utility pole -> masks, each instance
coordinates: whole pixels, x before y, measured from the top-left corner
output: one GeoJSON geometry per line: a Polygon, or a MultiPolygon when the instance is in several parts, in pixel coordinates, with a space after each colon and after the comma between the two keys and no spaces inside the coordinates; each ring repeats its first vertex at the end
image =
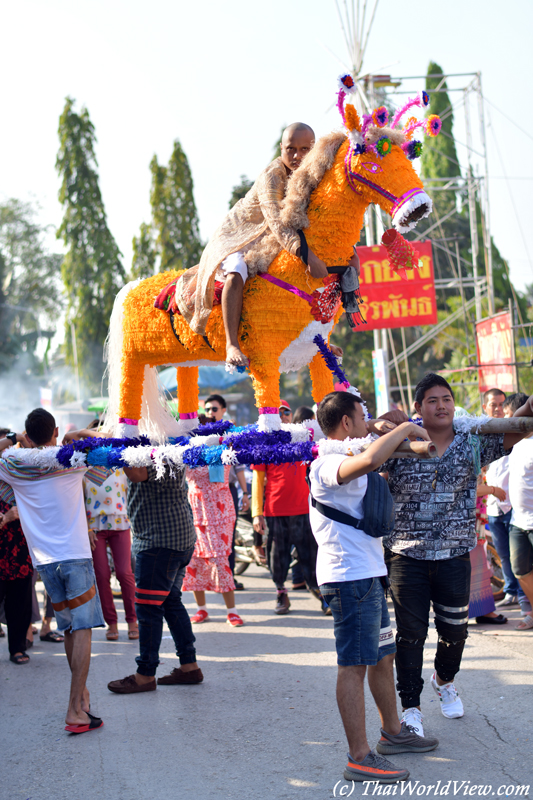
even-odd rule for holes
{"type": "Polygon", "coordinates": [[[469,96],[470,86],[464,89],[464,96],[465,124],[466,130],[468,171],[467,176],[468,198],[470,229],[472,247],[471,248],[473,271],[476,317],[477,322],[482,318],[481,296],[479,284],[478,267],[479,245],[477,227],[476,202],[476,186],[474,180],[471,155],[472,145],[472,137],[470,121],[469,100],[469,96]]]}
{"type": "Polygon", "coordinates": [[[481,73],[477,72],[477,91],[481,139],[484,157],[485,173],[483,185],[484,203],[485,208],[484,211],[485,222],[484,229],[484,241],[486,256],[486,262],[489,308],[489,315],[495,314],[494,293],[492,251],[492,243],[490,231],[490,210],[489,197],[488,174],[488,159],[486,141],[484,114],[484,103],[481,80],[481,73]]]}

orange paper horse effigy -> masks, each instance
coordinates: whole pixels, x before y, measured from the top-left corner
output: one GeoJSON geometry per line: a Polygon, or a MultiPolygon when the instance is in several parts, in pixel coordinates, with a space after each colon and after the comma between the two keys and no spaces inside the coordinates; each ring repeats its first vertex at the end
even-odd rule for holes
{"type": "MultiPolygon", "coordinates": [[[[389,123],[387,110],[382,107],[360,120],[353,105],[344,105],[345,96],[355,88],[352,77],[347,75],[340,77],[339,106],[345,129],[321,138],[299,168],[290,177],[282,214],[284,224],[303,231],[311,248],[329,267],[348,263],[361,233],[366,207],[374,202],[392,216],[393,226],[403,234],[431,212],[432,203],[410,161],[421,153],[422,144],[412,139],[415,128],[423,126],[428,134],[437,135],[441,121],[435,116],[418,122],[413,116],[402,130],[397,127],[402,114],[411,106],[425,107],[429,101],[425,92],[408,102],[389,123]]],[[[156,438],[181,434],[195,427],[198,404],[198,366],[225,361],[225,338],[220,305],[213,307],[204,336],[194,333],[179,313],[168,313],[153,304],[180,277],[181,272],[168,272],[126,285],[117,296],[112,316],[108,350],[110,406],[108,414],[117,436],[135,436],[141,430],[156,438]],[[154,366],[176,365],[177,373],[179,422],[170,418],[156,399],[158,393],[154,366]]],[[[313,340],[319,334],[327,341],[342,312],[339,278],[335,274],[323,280],[313,279],[300,259],[282,250],[267,271],[246,282],[239,338],[242,352],[248,357],[261,426],[265,431],[279,428],[279,373],[298,370],[309,364],[315,402],[333,389],[333,379],[313,340]]]]}

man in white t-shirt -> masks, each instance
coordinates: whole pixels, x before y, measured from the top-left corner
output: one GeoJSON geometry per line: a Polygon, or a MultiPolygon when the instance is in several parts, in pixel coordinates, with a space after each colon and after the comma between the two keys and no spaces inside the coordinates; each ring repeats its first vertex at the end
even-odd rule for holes
{"type": "MultiPolygon", "coordinates": [[[[529,602],[533,606],[533,438],[526,438],[515,445],[509,457],[509,497],[512,507],[511,523],[509,530],[509,538],[512,569],[517,578],[529,602]]],[[[533,630],[533,611],[527,611],[515,630],[533,630]]]]}
{"type": "Polygon", "coordinates": [[[349,746],[348,763],[344,775],[346,780],[391,783],[408,778],[408,770],[398,768],[369,748],[365,726],[364,679],[368,669],[368,682],[381,718],[381,738],[376,748],[381,755],[405,752],[426,752],[437,747],[437,739],[419,736],[398,718],[393,673],[395,647],[384,591],[387,573],[380,540],[372,537],[355,525],[363,516],[363,501],[367,487],[367,474],[379,468],[394,452],[399,444],[410,435],[430,439],[425,432],[409,421],[396,427],[390,422],[366,422],[360,398],[347,392],[333,392],[325,397],[318,407],[317,419],[328,440],[324,448],[327,454],[319,457],[310,467],[310,494],[326,512],[330,508],[354,518],[352,523],[334,521],[312,506],[310,510],[311,527],[318,544],[317,579],[322,595],[332,610],[338,663],[337,700],[349,746]],[[371,432],[384,433],[365,450],[354,456],[346,456],[344,439],[364,439],[371,432]]]}
{"type": "MultiPolygon", "coordinates": [[[[72,733],[82,733],[103,726],[102,720],[90,714],[89,694],[86,683],[90,663],[92,627],[105,627],[101,606],[97,591],[89,540],[83,488],[83,478],[87,470],[84,466],[64,468],[44,453],[40,463],[31,449],[6,451],[4,458],[0,458],[0,495],[11,505],[17,505],[20,520],[34,566],[39,573],[54,608],[58,630],[64,634],[64,645],[72,675],[65,729],[72,733]]],[[[38,408],[30,413],[25,422],[26,438],[31,448],[43,449],[57,445],[58,432],[54,417],[44,409],[38,408]]],[[[20,437],[10,433],[7,438],[0,441],[0,451],[8,449],[20,437]]]]}

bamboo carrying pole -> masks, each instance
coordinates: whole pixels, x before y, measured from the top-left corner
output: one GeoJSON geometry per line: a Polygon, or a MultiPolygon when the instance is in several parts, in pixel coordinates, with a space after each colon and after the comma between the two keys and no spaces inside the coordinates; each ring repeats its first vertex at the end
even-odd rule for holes
{"type": "Polygon", "coordinates": [[[522,417],[502,418],[492,418],[480,425],[476,419],[472,419],[472,426],[470,430],[471,433],[491,434],[502,433],[533,433],[533,417],[521,416],[522,417]]]}
{"type": "Polygon", "coordinates": [[[432,442],[420,441],[413,442],[402,442],[394,453],[389,458],[420,458],[424,459],[435,458],[437,455],[437,448],[432,442]]]}
{"type": "MultiPolygon", "coordinates": [[[[470,433],[491,434],[522,433],[526,434],[533,433],[533,417],[527,417],[502,418],[492,418],[480,425],[478,419],[474,418],[471,420],[471,424],[470,433]]],[[[434,458],[438,455],[436,446],[432,442],[420,441],[402,442],[394,453],[389,457],[394,458],[416,458],[429,459],[434,458]]]]}

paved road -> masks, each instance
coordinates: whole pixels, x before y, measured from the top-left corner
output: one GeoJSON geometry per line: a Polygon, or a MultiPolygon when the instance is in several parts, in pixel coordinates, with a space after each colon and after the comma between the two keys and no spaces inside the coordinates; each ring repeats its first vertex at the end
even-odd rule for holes
{"type": "MultiPolygon", "coordinates": [[[[106,689],[107,682],[134,672],[137,643],[128,641],[122,612],[119,643],[106,642],[102,628],[94,632],[89,686],[93,711],[106,720],[103,729],[80,736],[69,736],[63,729],[69,668],[61,645],[35,643],[28,666],[9,664],[6,639],[0,640],[0,800],[138,800],[190,798],[197,800],[253,800],[295,798],[322,800],[347,795],[352,787],[341,780],[347,750],[335,700],[336,667],[331,619],[322,616],[313,597],[303,592],[291,593],[291,614],[284,618],[273,615],[274,593],[266,571],[253,567],[242,577],[248,590],[237,594],[238,609],[247,624],[240,630],[226,626],[221,599],[210,595],[212,621],[196,628],[199,661],[206,677],[203,685],[187,687],[159,687],[156,692],[132,696],[113,695],[106,689]]],[[[533,785],[533,735],[531,726],[533,633],[516,633],[510,625],[499,629],[472,625],[457,683],[467,712],[462,720],[445,720],[430,686],[435,631],[431,631],[424,668],[426,687],[422,701],[426,730],[440,739],[441,745],[433,754],[395,756],[395,762],[410,769],[414,783],[404,789],[406,796],[435,796],[437,790],[420,788],[456,781],[456,796],[464,797],[473,785],[492,785],[488,795],[517,784],[533,785]]],[[[370,699],[367,703],[367,727],[372,745],[380,734],[378,716],[370,699]]],[[[163,639],[161,675],[178,664],[169,638],[163,639]]],[[[351,797],[363,797],[364,787],[357,785],[351,797]]],[[[187,606],[194,609],[192,594],[186,594],[187,606]]],[[[455,796],[453,783],[447,796],[455,796]]]]}

